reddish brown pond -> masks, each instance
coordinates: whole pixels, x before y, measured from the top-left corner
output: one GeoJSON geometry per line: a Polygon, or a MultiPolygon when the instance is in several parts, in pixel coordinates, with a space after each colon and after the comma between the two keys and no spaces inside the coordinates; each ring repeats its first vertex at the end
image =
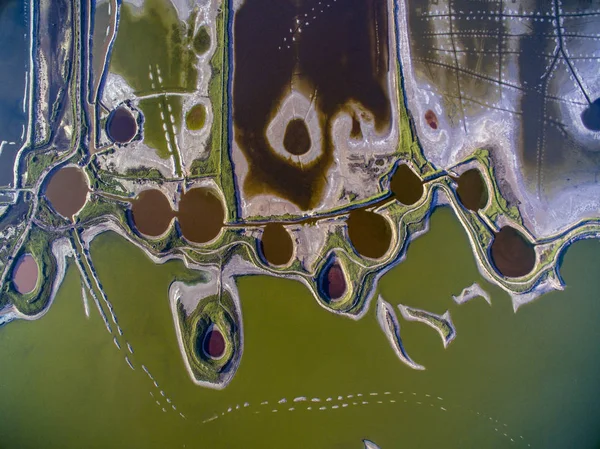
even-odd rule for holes
{"type": "Polygon", "coordinates": [[[141,234],[152,237],[156,237],[162,235],[167,229],[174,215],[170,202],[160,190],[157,189],[143,190],[132,203],[132,216],[135,227],[141,234]]]}
{"type": "Polygon", "coordinates": [[[310,150],[311,142],[310,134],[307,126],[304,120],[300,118],[294,118],[288,122],[284,136],[283,144],[285,149],[290,153],[294,155],[301,155],[306,153],[310,150]]]}
{"type": "Polygon", "coordinates": [[[262,253],[267,262],[274,265],[286,265],[290,260],[293,254],[293,242],[289,233],[281,223],[270,223],[266,225],[261,238],[260,247],[262,253]]]}
{"type": "Polygon", "coordinates": [[[322,276],[322,287],[323,291],[328,298],[332,300],[337,300],[341,298],[346,291],[346,282],[343,271],[339,263],[335,262],[326,267],[322,276]]]}
{"type": "Polygon", "coordinates": [[[475,169],[470,169],[462,174],[457,180],[458,184],[457,194],[462,204],[469,210],[476,211],[482,208],[487,204],[488,198],[487,188],[484,180],[479,170],[475,169]]]}
{"type": "Polygon", "coordinates": [[[78,167],[71,166],[62,168],[53,174],[45,190],[45,195],[55,211],[65,217],[70,218],[78,212],[85,204],[89,189],[86,180],[84,172],[78,167]]]}
{"type": "Polygon", "coordinates": [[[419,176],[414,173],[407,164],[402,164],[397,167],[390,181],[390,188],[397,200],[406,205],[411,205],[417,202],[422,196],[424,191],[423,184],[419,176]]]}
{"type": "Polygon", "coordinates": [[[491,248],[491,257],[493,264],[498,272],[502,275],[508,277],[520,277],[528,274],[535,268],[535,253],[533,245],[517,230],[509,226],[504,226],[495,236],[491,248]]]}
{"type": "Polygon", "coordinates": [[[225,341],[221,332],[215,327],[211,325],[211,327],[206,334],[203,341],[203,349],[206,355],[214,359],[219,359],[224,355],[225,349],[225,341]]]}
{"type": "Polygon", "coordinates": [[[380,214],[359,209],[350,212],[347,222],[349,236],[352,244],[358,253],[365,257],[379,259],[388,251],[391,241],[392,234],[390,226],[387,220],[380,214]]]}
{"type": "Polygon", "coordinates": [[[225,217],[225,212],[222,202],[212,189],[202,187],[191,189],[182,195],[179,205],[179,211],[177,215],[182,234],[187,240],[196,243],[205,243],[214,239],[219,233],[223,225],[225,217]]]}
{"type": "Polygon", "coordinates": [[[438,129],[439,123],[438,124],[438,119],[434,111],[430,110],[427,110],[425,114],[425,119],[427,123],[431,128],[435,130],[438,129]]]}
{"type": "Polygon", "coordinates": [[[17,291],[21,294],[26,294],[30,293],[35,289],[38,279],[38,266],[34,258],[29,254],[23,254],[16,263],[15,267],[13,271],[12,280],[17,291]]]}
{"type": "Polygon", "coordinates": [[[107,123],[107,135],[115,142],[123,144],[131,141],[137,133],[137,124],[135,118],[127,108],[123,107],[119,107],[112,112],[109,117],[107,123]]]}

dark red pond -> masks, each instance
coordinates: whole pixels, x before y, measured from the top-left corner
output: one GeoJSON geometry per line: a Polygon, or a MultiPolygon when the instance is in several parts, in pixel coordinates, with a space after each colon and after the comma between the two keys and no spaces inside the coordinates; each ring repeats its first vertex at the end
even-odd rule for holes
{"type": "Polygon", "coordinates": [[[111,112],[107,122],[107,131],[109,138],[115,142],[123,144],[131,141],[137,133],[137,124],[135,118],[127,108],[123,107],[120,107],[111,112]]]}
{"type": "Polygon", "coordinates": [[[334,300],[340,299],[346,291],[346,282],[343,271],[339,263],[335,262],[326,267],[322,280],[322,287],[325,294],[329,299],[334,300]]]}
{"type": "Polygon", "coordinates": [[[212,327],[206,334],[203,341],[203,349],[206,354],[210,357],[214,359],[218,359],[222,357],[225,351],[225,341],[222,334],[216,327],[212,327]]]}

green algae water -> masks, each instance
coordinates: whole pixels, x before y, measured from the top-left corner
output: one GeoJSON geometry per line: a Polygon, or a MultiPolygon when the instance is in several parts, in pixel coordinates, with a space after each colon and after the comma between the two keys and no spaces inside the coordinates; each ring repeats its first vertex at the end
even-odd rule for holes
{"type": "Polygon", "coordinates": [[[565,291],[550,294],[514,313],[508,295],[481,280],[465,235],[449,208],[434,213],[430,232],[410,245],[407,260],[386,274],[380,284],[380,293],[394,306],[400,303],[441,314],[450,308],[458,338],[445,350],[437,333],[422,324],[399,320],[406,349],[413,359],[428,369],[419,373],[399,362],[376,320],[373,303],[365,318],[355,321],[334,315],[322,309],[299,282],[257,276],[238,279],[244,324],[245,349],[238,372],[228,387],[218,392],[194,386],[188,377],[177,344],[166,291],[172,278],[186,268],[179,261],[155,266],[142,252],[114,234],[103,234],[91,246],[92,259],[123,331],[118,350],[90,300],[90,319],[85,316],[78,271],[71,265],[54,305],[40,322],[13,322],[0,330],[0,431],[2,448],[363,448],[361,440],[368,437],[382,448],[483,447],[594,448],[600,441],[600,412],[598,375],[600,371],[599,279],[600,245],[598,241],[577,242],[565,256],[562,272],[568,286],[565,291]],[[479,298],[458,307],[450,297],[477,280],[492,295],[492,307],[479,298]],[[158,388],[141,367],[142,363],[152,375],[158,388]],[[292,402],[297,397],[308,397],[308,402],[292,402]],[[127,354],[135,370],[131,370],[124,359],[127,354]]]}

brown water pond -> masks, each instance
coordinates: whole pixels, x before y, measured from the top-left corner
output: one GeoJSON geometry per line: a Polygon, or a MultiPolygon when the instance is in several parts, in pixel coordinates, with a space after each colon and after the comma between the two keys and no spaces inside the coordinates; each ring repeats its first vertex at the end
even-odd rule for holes
{"type": "Polygon", "coordinates": [[[221,358],[224,354],[225,350],[225,342],[224,338],[222,334],[217,327],[211,326],[205,335],[203,340],[202,347],[205,354],[209,357],[213,359],[217,359],[221,358]]]}
{"type": "Polygon", "coordinates": [[[337,261],[326,266],[321,275],[321,285],[323,292],[327,298],[334,301],[340,299],[345,294],[347,287],[342,267],[337,261]]]}
{"type": "Polygon", "coordinates": [[[423,184],[419,176],[413,172],[407,164],[400,164],[392,176],[390,183],[390,189],[398,201],[405,205],[411,205],[417,202],[422,196],[424,191],[423,184]]]}
{"type": "Polygon", "coordinates": [[[86,201],[89,189],[84,172],[78,167],[71,166],[62,168],[52,175],[45,191],[45,195],[55,211],[65,217],[70,218],[81,210],[86,201]]]}
{"type": "Polygon", "coordinates": [[[479,170],[475,169],[471,169],[463,173],[457,180],[458,185],[457,192],[460,201],[468,210],[476,211],[483,208],[487,204],[488,198],[488,193],[486,184],[479,170]]]}
{"type": "Polygon", "coordinates": [[[205,243],[210,241],[217,237],[223,226],[225,215],[224,207],[220,199],[211,188],[199,187],[190,189],[182,195],[179,204],[179,211],[177,216],[183,236],[189,241],[196,243],[205,243]]]}
{"type": "Polygon", "coordinates": [[[151,237],[157,237],[163,234],[167,230],[174,215],[170,202],[160,190],[156,189],[143,190],[132,203],[132,216],[135,227],[142,234],[151,237]]]}
{"type": "Polygon", "coordinates": [[[430,127],[431,128],[435,130],[438,129],[439,125],[438,119],[434,111],[430,110],[427,110],[425,114],[425,119],[427,123],[430,127]]]}
{"type": "Polygon", "coordinates": [[[509,226],[505,226],[496,234],[491,246],[491,257],[493,264],[498,272],[502,275],[508,277],[520,277],[528,274],[535,268],[535,255],[534,246],[517,230],[509,226]]]}
{"type": "Polygon", "coordinates": [[[21,294],[26,294],[30,293],[35,289],[39,275],[37,263],[31,254],[23,254],[18,260],[13,271],[12,280],[15,286],[15,289],[21,294]]]}
{"type": "Polygon", "coordinates": [[[392,235],[391,227],[388,222],[382,215],[364,210],[357,209],[350,212],[347,222],[349,236],[352,244],[357,252],[362,256],[377,259],[381,258],[388,250],[390,246],[392,235]]]}
{"type": "Polygon", "coordinates": [[[131,141],[136,135],[138,130],[136,121],[134,117],[128,109],[124,107],[120,107],[111,112],[107,122],[107,133],[110,139],[115,142],[123,144],[131,141]]]}
{"type": "Polygon", "coordinates": [[[308,152],[311,146],[311,140],[309,131],[305,121],[300,118],[294,118],[288,122],[285,133],[283,143],[285,149],[290,153],[294,155],[302,155],[308,152]]]}
{"type": "Polygon", "coordinates": [[[279,266],[288,264],[293,254],[293,242],[289,233],[281,223],[270,223],[265,226],[260,242],[260,250],[267,262],[273,265],[279,265],[279,266]]]}

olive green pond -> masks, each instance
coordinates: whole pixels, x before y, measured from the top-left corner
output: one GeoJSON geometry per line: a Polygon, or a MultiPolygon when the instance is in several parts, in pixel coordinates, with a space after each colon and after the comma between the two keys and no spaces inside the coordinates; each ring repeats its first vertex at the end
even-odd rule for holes
{"type": "Polygon", "coordinates": [[[237,278],[243,317],[245,349],[239,369],[229,386],[220,392],[195,386],[188,377],[177,344],[167,293],[171,279],[186,268],[178,261],[156,266],[139,250],[114,233],[100,235],[91,246],[91,256],[124,335],[119,337],[120,351],[107,331],[90,297],[90,318],[85,315],[79,275],[72,262],[54,305],[45,317],[36,322],[14,322],[0,328],[0,447],[5,448],[350,448],[363,449],[362,439],[370,439],[382,448],[588,448],[597,448],[600,441],[600,296],[600,242],[591,240],[575,243],[566,254],[561,272],[568,286],[564,292],[551,293],[514,313],[508,294],[484,282],[478,272],[465,234],[451,211],[445,208],[433,213],[430,231],[409,246],[407,260],[387,273],[380,282],[379,291],[394,307],[400,303],[441,314],[449,308],[458,338],[445,350],[437,332],[420,323],[399,320],[407,353],[427,370],[415,372],[400,362],[377,323],[374,302],[362,320],[355,321],[324,311],[300,282],[260,276],[237,278]],[[451,296],[477,281],[492,295],[492,307],[480,298],[456,306],[451,296]],[[141,368],[144,364],[159,387],[141,368]],[[135,370],[126,364],[126,354],[135,370]]]}

